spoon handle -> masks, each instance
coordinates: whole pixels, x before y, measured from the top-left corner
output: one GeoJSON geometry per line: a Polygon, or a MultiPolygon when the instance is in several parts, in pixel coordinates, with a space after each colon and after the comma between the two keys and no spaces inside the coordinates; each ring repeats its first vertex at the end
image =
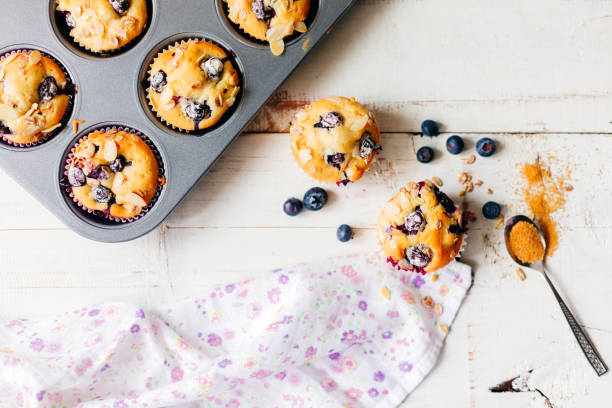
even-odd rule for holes
{"type": "Polygon", "coordinates": [[[547,274],[545,269],[542,269],[542,273],[552,290],[569,325],[586,357],[593,368],[599,376],[605,374],[608,370],[607,366],[599,356],[593,345],[585,334],[573,315],[557,291],[547,274]]]}

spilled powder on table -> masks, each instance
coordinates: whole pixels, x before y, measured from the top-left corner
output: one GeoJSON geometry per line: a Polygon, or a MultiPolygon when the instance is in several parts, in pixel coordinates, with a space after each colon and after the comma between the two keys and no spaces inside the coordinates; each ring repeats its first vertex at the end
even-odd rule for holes
{"type": "Polygon", "coordinates": [[[523,190],[524,200],[533,213],[533,215],[543,234],[547,245],[546,255],[551,257],[559,246],[559,228],[557,222],[550,216],[557,211],[563,208],[565,201],[565,192],[568,187],[567,181],[570,176],[570,170],[566,168],[561,176],[554,176],[548,166],[538,157],[535,163],[526,163],[522,165],[521,172],[525,184],[523,190]]]}

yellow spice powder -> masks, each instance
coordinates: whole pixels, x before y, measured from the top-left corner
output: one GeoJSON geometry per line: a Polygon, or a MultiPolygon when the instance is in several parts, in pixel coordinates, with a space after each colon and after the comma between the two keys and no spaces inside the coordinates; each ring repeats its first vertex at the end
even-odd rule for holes
{"type": "Polygon", "coordinates": [[[528,163],[523,165],[522,170],[522,175],[525,182],[524,195],[525,201],[531,210],[542,231],[546,244],[546,252],[547,256],[552,256],[558,247],[559,243],[559,237],[558,226],[555,220],[552,219],[551,214],[563,207],[565,200],[563,189],[561,188],[564,184],[564,178],[569,178],[569,169],[565,177],[554,178],[549,169],[542,164],[539,157],[535,164],[528,163]]]}
{"type": "Polygon", "coordinates": [[[544,258],[544,248],[537,230],[531,223],[524,221],[520,221],[514,225],[510,231],[509,238],[511,250],[523,263],[534,263],[544,258]]]}

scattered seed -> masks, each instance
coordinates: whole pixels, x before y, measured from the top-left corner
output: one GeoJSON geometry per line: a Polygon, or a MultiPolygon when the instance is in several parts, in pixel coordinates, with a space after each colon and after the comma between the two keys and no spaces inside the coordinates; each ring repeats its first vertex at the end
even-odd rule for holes
{"type": "Polygon", "coordinates": [[[466,191],[468,192],[472,192],[474,188],[474,186],[472,182],[467,182],[466,185],[466,191]]]}
{"type": "Polygon", "coordinates": [[[444,334],[448,334],[449,330],[448,326],[444,324],[440,324],[439,326],[441,330],[444,334]]]}
{"type": "Polygon", "coordinates": [[[503,215],[500,215],[496,220],[495,229],[500,229],[504,227],[504,219],[503,215]]]}
{"type": "Polygon", "coordinates": [[[464,160],[465,163],[467,164],[471,164],[475,162],[476,158],[474,155],[471,155],[465,159],[464,160]]]}
{"type": "Polygon", "coordinates": [[[567,191],[571,191],[573,190],[573,186],[569,184],[564,184],[563,187],[564,190],[567,191]]]}
{"type": "Polygon", "coordinates": [[[431,281],[434,282],[438,280],[439,276],[438,274],[433,274],[435,275],[432,275],[431,281]]]}
{"type": "Polygon", "coordinates": [[[459,175],[458,180],[462,185],[468,181],[468,174],[465,172],[463,172],[459,175]]]}
{"type": "Polygon", "coordinates": [[[431,296],[426,296],[421,299],[422,304],[427,308],[431,308],[433,305],[433,298],[432,300],[431,296]]]}
{"type": "Polygon", "coordinates": [[[487,188],[487,194],[492,195],[493,194],[493,190],[489,188],[488,190],[487,188]]]}
{"type": "Polygon", "coordinates": [[[85,123],[85,121],[83,120],[78,119],[74,119],[73,122],[73,130],[74,134],[77,134],[78,132],[79,125],[85,123]]]}
{"type": "Polygon", "coordinates": [[[432,180],[437,186],[442,187],[443,185],[443,183],[441,179],[437,177],[432,177],[432,180]]]}
{"type": "Polygon", "coordinates": [[[479,187],[483,185],[485,183],[481,180],[478,180],[474,182],[474,185],[479,187]]]}
{"type": "Polygon", "coordinates": [[[459,192],[459,196],[464,196],[466,191],[464,190],[462,190],[459,192]]]}
{"type": "Polygon", "coordinates": [[[436,303],[434,307],[434,310],[437,315],[441,315],[443,313],[443,309],[441,304],[440,303],[436,303]]]}
{"type": "Polygon", "coordinates": [[[526,279],[526,275],[524,271],[520,268],[517,268],[516,273],[516,274],[521,281],[524,281],[526,279]]]}
{"type": "Polygon", "coordinates": [[[477,218],[475,213],[471,211],[465,211],[464,214],[467,220],[470,222],[476,221],[477,218]]]}
{"type": "Polygon", "coordinates": [[[308,50],[310,42],[310,37],[308,37],[304,42],[302,46],[302,49],[305,53],[308,50]]]}

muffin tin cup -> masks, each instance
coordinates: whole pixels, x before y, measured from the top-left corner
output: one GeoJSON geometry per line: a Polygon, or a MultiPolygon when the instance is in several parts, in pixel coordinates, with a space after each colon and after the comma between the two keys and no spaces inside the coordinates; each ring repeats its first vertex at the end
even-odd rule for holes
{"type": "Polygon", "coordinates": [[[64,160],[64,179],[60,180],[60,184],[65,185],[64,192],[72,201],[75,205],[76,209],[91,217],[93,222],[99,222],[110,221],[114,223],[128,223],[136,221],[145,216],[151,209],[157,201],[162,193],[165,185],[165,173],[164,164],[160,154],[154,143],[146,136],[137,130],[124,126],[105,126],[96,127],[87,130],[85,135],[78,138],[64,160]],[[129,132],[139,137],[149,146],[155,157],[158,165],[159,171],[158,185],[155,194],[149,203],[138,215],[128,218],[123,218],[115,217],[100,211],[91,209],[87,207],[76,198],[72,192],[72,187],[67,184],[68,171],[75,152],[78,145],[88,139],[89,135],[98,131],[103,131],[107,132],[111,130],[129,132]]]}
{"type": "MultiPolygon", "coordinates": [[[[264,41],[255,37],[254,37],[245,31],[237,24],[228,18],[228,5],[226,0],[214,0],[217,4],[217,11],[220,17],[224,21],[228,31],[242,42],[248,45],[269,50],[270,45],[268,41],[264,41]]],[[[314,24],[317,18],[320,6],[320,0],[311,0],[310,11],[303,22],[309,27],[314,24]]],[[[288,46],[299,40],[301,36],[308,34],[295,31],[291,34],[283,39],[285,46],[288,46]]]]}
{"type": "Polygon", "coordinates": [[[68,125],[74,109],[74,101],[76,97],[76,91],[77,87],[72,77],[62,62],[47,52],[43,50],[35,48],[17,48],[9,51],[0,56],[0,63],[5,59],[11,57],[9,56],[23,52],[39,51],[44,56],[54,61],[61,69],[67,80],[67,86],[71,88],[69,93],[67,94],[70,98],[64,115],[61,120],[61,126],[51,132],[47,133],[43,138],[35,142],[27,143],[18,143],[11,140],[3,133],[0,136],[1,141],[7,145],[19,149],[27,149],[36,146],[38,146],[50,140],[55,136],[62,132],[68,125]]]}
{"type": "Polygon", "coordinates": [[[12,177],[71,229],[89,239],[105,242],[118,242],[131,240],[148,233],[162,223],[194,187],[267,101],[329,30],[357,0],[319,1],[315,19],[306,32],[285,46],[285,53],[279,57],[273,56],[269,48],[250,45],[230,30],[225,19],[219,13],[217,0],[151,0],[153,10],[146,34],[128,50],[110,58],[98,58],[78,49],[58,33],[50,3],[43,1],[3,0],[3,8],[10,12],[0,13],[0,55],[7,51],[21,49],[36,49],[54,57],[68,73],[78,92],[73,101],[69,124],[41,144],[27,148],[14,147],[0,141],[0,168],[12,177]],[[78,140],[96,128],[116,126],[135,129],[152,141],[159,153],[167,182],[151,207],[137,218],[122,222],[95,216],[80,208],[59,183],[64,176],[67,156],[78,140]],[[221,46],[232,56],[241,75],[241,94],[234,107],[218,124],[201,134],[188,134],[174,130],[163,124],[149,108],[143,85],[150,61],[163,47],[187,38],[205,39],[221,46]],[[81,133],[72,132],[73,119],[83,120],[81,133]]]}
{"type": "Polygon", "coordinates": [[[148,20],[141,33],[129,42],[121,47],[111,50],[97,52],[88,48],[79,42],[69,34],[71,30],[66,24],[62,12],[56,9],[57,0],[49,0],[51,23],[57,37],[70,49],[77,54],[84,55],[96,58],[108,58],[117,56],[123,54],[131,49],[144,39],[151,27],[151,22],[154,21],[155,11],[154,0],[146,0],[148,20]]]}
{"type": "Polygon", "coordinates": [[[155,117],[156,121],[168,130],[186,135],[201,136],[222,126],[226,120],[228,120],[236,110],[240,104],[244,86],[244,76],[242,72],[241,65],[235,55],[222,44],[216,40],[208,38],[206,34],[203,33],[197,36],[189,35],[182,38],[180,34],[171,38],[159,45],[157,49],[151,53],[151,57],[144,62],[148,65],[141,67],[142,72],[140,84],[141,88],[140,93],[144,99],[143,103],[155,117]],[[236,101],[222,116],[217,123],[207,128],[194,130],[192,131],[180,128],[173,125],[164,120],[160,113],[156,111],[148,94],[149,80],[152,74],[150,67],[157,58],[165,52],[184,43],[191,42],[206,41],[215,44],[224,50],[227,54],[239,76],[239,84],[240,88],[238,92],[235,96],[236,101]]]}

